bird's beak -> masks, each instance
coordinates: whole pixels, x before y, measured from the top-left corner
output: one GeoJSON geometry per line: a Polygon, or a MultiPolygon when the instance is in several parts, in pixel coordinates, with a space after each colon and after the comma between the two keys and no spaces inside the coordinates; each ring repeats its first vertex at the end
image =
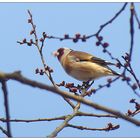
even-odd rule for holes
{"type": "Polygon", "coordinates": [[[56,51],[55,51],[51,53],[53,54],[52,55],[55,57],[56,57],[60,54],[56,51]]]}

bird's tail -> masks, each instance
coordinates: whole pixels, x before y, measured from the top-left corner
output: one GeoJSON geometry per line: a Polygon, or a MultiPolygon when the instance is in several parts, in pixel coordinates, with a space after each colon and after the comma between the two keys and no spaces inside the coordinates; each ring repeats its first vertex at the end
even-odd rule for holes
{"type": "Polygon", "coordinates": [[[111,70],[113,74],[113,75],[120,76],[121,76],[121,74],[116,72],[117,71],[115,71],[111,69],[111,70]]]}
{"type": "Polygon", "coordinates": [[[120,76],[121,76],[121,74],[113,70],[109,67],[107,65],[107,69],[110,70],[111,74],[111,75],[120,76]]]}

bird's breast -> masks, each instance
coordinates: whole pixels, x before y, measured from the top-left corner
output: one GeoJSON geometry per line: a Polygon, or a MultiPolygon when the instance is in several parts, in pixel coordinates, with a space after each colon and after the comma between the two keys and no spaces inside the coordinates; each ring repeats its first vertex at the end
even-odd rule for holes
{"type": "Polygon", "coordinates": [[[82,81],[87,81],[97,79],[103,76],[110,75],[112,74],[111,71],[106,68],[95,63],[83,61],[84,62],[78,62],[73,61],[73,62],[68,63],[70,64],[66,64],[66,66],[65,71],[70,75],[76,79],[82,81]]]}

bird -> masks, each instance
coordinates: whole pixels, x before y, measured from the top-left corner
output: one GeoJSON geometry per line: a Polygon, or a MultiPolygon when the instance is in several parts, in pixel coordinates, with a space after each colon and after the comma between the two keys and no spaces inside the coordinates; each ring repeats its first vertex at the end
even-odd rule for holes
{"type": "Polygon", "coordinates": [[[108,65],[115,65],[115,64],[102,59],[85,52],[73,50],[69,48],[59,48],[57,51],[53,52],[53,55],[57,57],[62,66],[67,74],[76,79],[80,81],[86,82],[93,81],[102,77],[109,76],[120,76],[120,74],[111,69],[108,65]]]}

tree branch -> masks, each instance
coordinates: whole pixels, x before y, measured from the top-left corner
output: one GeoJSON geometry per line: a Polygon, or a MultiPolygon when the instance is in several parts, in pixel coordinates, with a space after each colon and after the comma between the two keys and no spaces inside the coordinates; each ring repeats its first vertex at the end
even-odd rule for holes
{"type": "Polygon", "coordinates": [[[74,109],[75,107],[74,103],[68,98],[64,98],[66,97],[62,98],[74,109]]]}
{"type": "MultiPolygon", "coordinates": [[[[42,43],[41,46],[39,45],[38,40],[39,40],[37,35],[36,26],[33,21],[32,15],[30,11],[28,9],[29,18],[30,16],[29,22],[30,20],[29,24],[30,23],[32,27],[32,31],[31,31],[33,34],[35,39],[35,43],[33,43],[37,48],[40,55],[41,60],[44,67],[44,71],[47,76],[55,88],[58,88],[53,79],[49,68],[47,66],[44,58],[43,53],[44,42],[47,37],[46,33],[44,31],[42,35],[44,37],[40,39],[41,43],[42,43]]],[[[71,100],[70,102],[70,99],[63,97],[64,100],[73,108],[74,108],[74,106],[72,102],[71,100]]],[[[28,44],[27,41],[26,43],[28,44]]]]}
{"type": "Polygon", "coordinates": [[[109,117],[116,118],[117,120],[118,117],[114,115],[108,114],[99,114],[89,113],[78,111],[77,114],[77,116],[83,116],[96,117],[100,118],[101,117],[109,117]]]}
{"type": "Polygon", "coordinates": [[[56,137],[59,132],[65,127],[66,127],[68,122],[74,117],[75,117],[76,113],[75,115],[75,112],[70,115],[68,115],[61,125],[58,127],[49,135],[46,137],[51,138],[56,137]]]}
{"type": "Polygon", "coordinates": [[[84,104],[94,108],[98,110],[104,111],[111,114],[115,115],[120,118],[132,123],[138,126],[140,126],[140,121],[137,120],[133,118],[129,117],[118,111],[110,108],[108,108],[92,102],[92,101],[85,99],[82,97],[75,95],[71,94],[70,92],[66,92],[59,89],[57,89],[51,86],[31,80],[21,75],[19,71],[18,72],[10,73],[4,73],[0,72],[0,79],[8,79],[6,80],[10,79],[15,80],[23,84],[28,85],[34,87],[35,87],[49,91],[50,91],[58,95],[60,95],[64,97],[70,98],[74,100],[78,101],[84,104]]]}
{"type": "MultiPolygon", "coordinates": [[[[49,118],[43,118],[39,119],[41,118],[37,119],[11,119],[8,121],[13,122],[24,122],[28,123],[33,122],[46,121],[52,121],[59,120],[63,120],[67,117],[65,116],[59,116],[61,117],[49,118]]],[[[3,118],[0,118],[0,121],[3,122],[7,122],[7,120],[3,118]]]]}
{"type": "Polygon", "coordinates": [[[134,7],[134,15],[138,24],[138,28],[140,29],[140,21],[138,17],[137,13],[135,9],[135,5],[134,7]]]}
{"type": "MultiPolygon", "coordinates": [[[[123,12],[127,5],[127,3],[124,3],[124,4],[120,10],[108,21],[104,24],[100,26],[99,31],[98,29],[97,33],[91,35],[85,36],[86,35],[81,36],[77,37],[79,38],[71,37],[67,34],[63,37],[50,36],[48,35],[47,34],[46,38],[51,39],[57,39],[61,41],[64,40],[73,40],[73,42],[76,38],[77,40],[80,39],[84,42],[87,40],[85,39],[88,39],[94,36],[99,35],[99,34],[104,28],[105,27],[109,24],[111,23],[123,12]]],[[[28,10],[29,15],[32,21],[32,15],[30,11],[28,10]]],[[[23,44],[25,43],[18,41],[18,43],[23,44]]],[[[31,23],[33,22],[29,22],[33,25],[35,25],[31,23]]]]}
{"type": "Polygon", "coordinates": [[[5,80],[0,80],[2,85],[2,87],[4,98],[5,112],[7,123],[6,122],[7,127],[7,131],[8,137],[12,137],[11,131],[10,120],[9,122],[10,118],[9,105],[8,97],[8,93],[7,89],[6,82],[5,80]]]}
{"type": "Polygon", "coordinates": [[[131,15],[130,16],[130,32],[131,40],[129,54],[129,64],[132,58],[132,55],[134,43],[134,5],[132,1],[130,8],[131,15]]]}
{"type": "Polygon", "coordinates": [[[120,126],[118,125],[114,125],[113,127],[113,124],[111,128],[109,124],[107,127],[103,128],[92,128],[81,126],[79,126],[71,124],[67,124],[67,127],[70,127],[82,130],[86,130],[99,131],[106,131],[115,130],[119,128],[120,126]]]}
{"type": "Polygon", "coordinates": [[[96,35],[97,37],[99,34],[104,28],[105,27],[109,24],[110,24],[123,12],[121,11],[125,11],[124,10],[127,5],[127,3],[125,3],[121,9],[115,14],[113,18],[110,19],[110,20],[105,23],[101,25],[100,24],[100,29],[98,30],[96,34],[90,35],[87,37],[89,38],[96,35]]]}
{"type": "Polygon", "coordinates": [[[9,137],[9,135],[7,131],[0,126],[0,130],[8,137],[9,137]]]}
{"type": "Polygon", "coordinates": [[[66,127],[67,127],[68,122],[76,116],[79,108],[80,108],[80,104],[82,103],[78,102],[76,106],[75,107],[74,109],[73,107],[73,113],[69,115],[67,115],[67,116],[61,125],[58,127],[48,136],[47,137],[51,138],[56,137],[58,133],[66,127]]]}
{"type": "MultiPolygon", "coordinates": [[[[23,122],[27,123],[34,122],[49,121],[64,120],[66,119],[66,116],[69,116],[67,115],[65,116],[63,116],[51,118],[46,118],[32,119],[10,119],[9,122],[23,122]]],[[[114,115],[108,114],[97,114],[89,113],[78,111],[76,115],[77,116],[82,116],[95,117],[99,117],[97,118],[104,117],[109,117],[116,118],[117,120],[118,117],[114,115]]],[[[8,121],[4,118],[0,118],[0,121],[2,122],[6,122],[8,121]]]]}

